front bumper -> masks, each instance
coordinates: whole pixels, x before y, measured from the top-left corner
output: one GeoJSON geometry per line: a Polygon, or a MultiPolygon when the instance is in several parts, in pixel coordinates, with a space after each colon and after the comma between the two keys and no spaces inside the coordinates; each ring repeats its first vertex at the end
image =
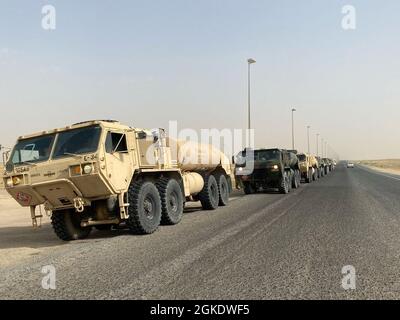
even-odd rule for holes
{"type": "Polygon", "coordinates": [[[86,176],[83,180],[81,177],[69,179],[63,178],[42,182],[33,183],[29,185],[23,185],[7,188],[7,191],[22,207],[35,206],[44,204],[46,208],[52,210],[73,208],[75,199],[79,198],[83,200],[85,205],[89,205],[92,199],[106,197],[112,193],[112,192],[102,180],[99,175],[93,175],[91,176],[86,176]]]}

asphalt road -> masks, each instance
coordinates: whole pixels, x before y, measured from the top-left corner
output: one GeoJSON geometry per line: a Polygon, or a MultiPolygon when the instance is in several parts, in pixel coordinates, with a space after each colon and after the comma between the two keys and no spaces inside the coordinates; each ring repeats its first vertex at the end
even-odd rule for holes
{"type": "MultiPolygon", "coordinates": [[[[286,196],[278,194],[259,194],[248,196],[235,194],[229,206],[215,211],[202,211],[195,208],[188,209],[180,225],[169,227],[162,227],[155,234],[147,236],[132,236],[125,231],[95,232],[86,240],[68,243],[19,263],[0,270],[0,298],[69,299],[322,299],[361,299],[400,298],[400,177],[378,173],[359,167],[348,169],[340,164],[335,171],[317,182],[306,185],[286,196]],[[41,268],[46,265],[54,265],[56,272],[56,290],[44,290],[41,285],[42,277],[41,268]],[[356,274],[356,290],[346,290],[342,289],[342,268],[348,265],[354,266],[356,274]]],[[[49,237],[52,231],[47,225],[42,231],[49,237]]]]}

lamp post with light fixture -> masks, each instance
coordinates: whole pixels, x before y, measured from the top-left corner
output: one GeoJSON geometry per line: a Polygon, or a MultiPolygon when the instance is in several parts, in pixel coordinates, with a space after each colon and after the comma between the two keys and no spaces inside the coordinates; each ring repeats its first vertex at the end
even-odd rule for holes
{"type": "Polygon", "coordinates": [[[249,134],[248,141],[248,145],[250,148],[251,137],[250,139],[251,121],[251,71],[250,73],[251,67],[250,69],[251,64],[257,63],[256,62],[254,59],[250,58],[247,60],[248,64],[248,136],[249,134]]]}
{"type": "Polygon", "coordinates": [[[298,111],[294,108],[292,108],[291,112],[292,110],[292,150],[295,150],[295,143],[294,128],[294,112],[298,111]]]}

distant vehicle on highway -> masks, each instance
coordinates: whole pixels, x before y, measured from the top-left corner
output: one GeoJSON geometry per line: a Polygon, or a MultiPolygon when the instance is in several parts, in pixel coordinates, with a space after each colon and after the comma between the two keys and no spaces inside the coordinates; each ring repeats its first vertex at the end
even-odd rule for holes
{"type": "Polygon", "coordinates": [[[354,163],[350,162],[347,163],[347,168],[354,168],[354,163]]]}

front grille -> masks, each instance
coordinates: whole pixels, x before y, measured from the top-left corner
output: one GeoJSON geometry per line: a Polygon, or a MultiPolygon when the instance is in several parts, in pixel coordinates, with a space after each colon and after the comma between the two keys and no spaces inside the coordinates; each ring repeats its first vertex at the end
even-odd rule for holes
{"type": "Polygon", "coordinates": [[[252,176],[252,179],[257,180],[261,180],[266,179],[267,175],[267,169],[254,169],[252,176]]]}

